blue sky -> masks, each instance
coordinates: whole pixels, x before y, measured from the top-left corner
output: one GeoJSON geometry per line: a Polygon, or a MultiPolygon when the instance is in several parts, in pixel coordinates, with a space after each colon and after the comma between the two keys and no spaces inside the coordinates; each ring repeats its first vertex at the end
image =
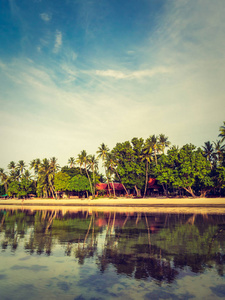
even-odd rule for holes
{"type": "Polygon", "coordinates": [[[94,154],[102,141],[112,149],[116,143],[138,137],[146,138],[150,135],[164,133],[173,144],[181,146],[189,142],[201,147],[205,142],[218,139],[219,128],[225,119],[225,24],[224,20],[225,4],[224,0],[137,0],[1,0],[0,5],[0,109],[1,145],[0,166],[6,168],[11,160],[17,161],[22,159],[29,163],[31,159],[56,156],[61,166],[65,165],[71,156],[76,157],[79,152],[84,149],[90,154],[94,154]]]}

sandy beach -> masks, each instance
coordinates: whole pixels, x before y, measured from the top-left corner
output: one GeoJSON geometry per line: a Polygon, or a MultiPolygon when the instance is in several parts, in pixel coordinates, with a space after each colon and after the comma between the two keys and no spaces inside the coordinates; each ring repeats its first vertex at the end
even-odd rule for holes
{"type": "Polygon", "coordinates": [[[76,212],[81,210],[96,211],[134,212],[171,213],[196,213],[205,214],[210,213],[221,214],[225,214],[225,198],[174,198],[148,198],[134,199],[120,198],[114,199],[104,198],[91,200],[89,199],[61,199],[57,200],[53,199],[46,199],[37,198],[33,199],[29,199],[22,201],[21,199],[17,200],[12,199],[4,200],[0,200],[0,205],[1,209],[18,209],[41,210],[61,210],[64,212],[70,211],[76,212]]]}

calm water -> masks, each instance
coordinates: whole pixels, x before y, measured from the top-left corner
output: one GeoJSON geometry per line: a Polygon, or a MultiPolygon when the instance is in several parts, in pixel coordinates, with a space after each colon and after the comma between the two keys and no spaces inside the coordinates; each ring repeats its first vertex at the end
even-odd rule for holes
{"type": "Polygon", "coordinates": [[[82,211],[75,213],[64,213],[60,211],[2,211],[0,213],[0,299],[124,299],[220,299],[225,298],[225,280],[224,276],[225,256],[225,215],[160,214],[93,212],[82,211]]]}

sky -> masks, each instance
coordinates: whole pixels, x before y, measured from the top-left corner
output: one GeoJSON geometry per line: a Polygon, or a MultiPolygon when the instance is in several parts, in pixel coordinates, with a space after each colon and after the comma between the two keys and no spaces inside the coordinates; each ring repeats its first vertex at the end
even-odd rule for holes
{"type": "Polygon", "coordinates": [[[6,169],[9,162],[23,160],[28,164],[32,159],[57,157],[61,166],[67,165],[69,157],[75,157],[84,149],[90,154],[95,154],[102,141],[111,149],[119,142],[130,140],[134,137],[147,139],[152,134],[166,134],[173,145],[181,146],[189,142],[200,147],[207,141],[214,141],[218,140],[219,128],[225,120],[225,0],[74,0],[0,0],[0,7],[0,166],[6,169]]]}

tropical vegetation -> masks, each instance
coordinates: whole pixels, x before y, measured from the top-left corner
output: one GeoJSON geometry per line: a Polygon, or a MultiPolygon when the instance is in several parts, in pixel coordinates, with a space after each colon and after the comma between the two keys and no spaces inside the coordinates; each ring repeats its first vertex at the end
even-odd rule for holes
{"type": "Polygon", "coordinates": [[[24,198],[32,195],[44,198],[52,198],[67,197],[75,195],[79,197],[92,197],[93,199],[100,194],[107,194],[111,197],[115,197],[122,194],[127,196],[132,195],[136,197],[144,197],[153,195],[155,191],[159,194],[166,196],[189,196],[193,197],[202,196],[225,196],[225,123],[224,121],[224,125],[219,128],[219,140],[215,141],[206,141],[202,147],[196,147],[190,143],[180,147],[173,145],[164,134],[157,135],[151,135],[146,139],[134,137],[131,141],[118,142],[111,151],[108,146],[104,143],[99,146],[96,152],[96,156],[88,154],[86,150],[82,150],[76,157],[69,157],[67,166],[60,167],[55,157],[42,159],[38,158],[32,160],[28,166],[23,159],[18,162],[11,161],[8,165],[8,170],[0,169],[0,188],[1,196],[24,198]],[[98,183],[105,183],[106,188],[102,191],[98,190],[98,183]],[[101,160],[104,171],[104,175],[99,172],[99,166],[101,160]],[[156,180],[154,185],[148,185],[152,179],[156,180]],[[118,183],[123,189],[118,192],[117,187],[118,183]]]}

